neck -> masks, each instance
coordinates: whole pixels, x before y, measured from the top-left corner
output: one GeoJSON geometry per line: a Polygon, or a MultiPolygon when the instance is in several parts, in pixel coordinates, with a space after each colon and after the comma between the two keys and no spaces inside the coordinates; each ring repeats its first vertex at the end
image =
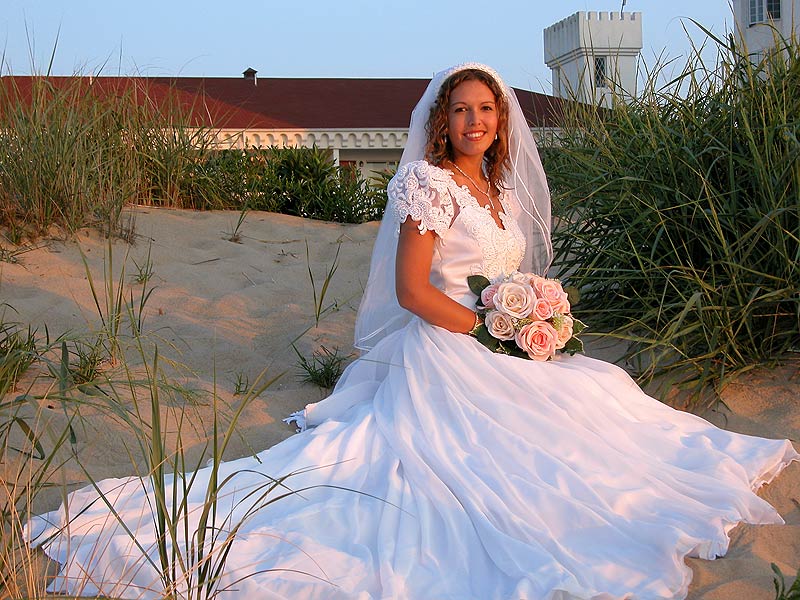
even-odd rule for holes
{"type": "Polygon", "coordinates": [[[462,156],[452,160],[450,162],[457,165],[462,171],[472,177],[477,181],[481,181],[484,179],[483,166],[483,155],[479,156],[473,157],[466,157],[462,156]]]}

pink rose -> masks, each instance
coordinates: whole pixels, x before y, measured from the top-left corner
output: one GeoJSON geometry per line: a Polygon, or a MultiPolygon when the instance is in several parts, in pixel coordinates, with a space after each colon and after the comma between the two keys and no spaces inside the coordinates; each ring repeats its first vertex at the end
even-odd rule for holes
{"type": "Polygon", "coordinates": [[[529,286],[513,282],[504,282],[499,285],[493,300],[496,309],[511,317],[523,319],[529,315],[536,297],[533,289],[529,286]]]}
{"type": "Polygon", "coordinates": [[[515,340],[517,344],[531,359],[539,361],[545,361],[551,358],[555,353],[558,340],[558,333],[549,323],[542,321],[535,321],[523,326],[515,335],[515,340]]]}
{"type": "Polygon", "coordinates": [[[570,311],[570,307],[567,294],[564,291],[559,281],[551,279],[539,278],[536,282],[532,284],[539,298],[543,298],[549,302],[554,312],[567,315],[570,311]]]}
{"type": "Polygon", "coordinates": [[[499,284],[495,283],[496,284],[491,284],[482,290],[480,298],[482,305],[487,308],[495,308],[494,302],[494,298],[497,292],[499,284]]]}
{"type": "Polygon", "coordinates": [[[539,295],[539,290],[542,282],[547,281],[544,277],[534,274],[529,274],[529,284],[533,287],[535,292],[539,295]]]}
{"type": "Polygon", "coordinates": [[[538,297],[534,302],[529,318],[545,321],[551,318],[554,314],[553,309],[548,301],[538,297]]]}
{"type": "Polygon", "coordinates": [[[560,316],[556,325],[559,326],[557,330],[558,338],[556,349],[562,349],[573,335],[573,325],[574,321],[573,318],[567,315],[560,316]]]}
{"type": "Polygon", "coordinates": [[[510,340],[514,339],[515,335],[514,325],[512,319],[506,315],[496,310],[494,310],[487,313],[485,317],[485,324],[490,334],[495,338],[501,340],[510,340]]]}

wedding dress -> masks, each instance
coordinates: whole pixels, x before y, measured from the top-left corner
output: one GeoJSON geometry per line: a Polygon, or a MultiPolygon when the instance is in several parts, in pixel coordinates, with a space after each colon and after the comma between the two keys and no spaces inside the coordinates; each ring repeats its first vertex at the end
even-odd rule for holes
{"type": "MultiPolygon", "coordinates": [[[[685,555],[711,559],[726,552],[729,531],[737,522],[781,523],[781,516],[753,492],[798,456],[789,441],[761,439],[718,429],[697,416],[674,410],[644,394],[621,368],[580,355],[539,362],[492,353],[470,336],[450,332],[413,317],[405,327],[390,333],[347,369],[331,397],[305,411],[311,428],[255,456],[222,464],[219,480],[232,475],[218,509],[217,526],[230,528],[256,499],[245,497],[269,478],[296,472],[284,483],[299,492],[260,508],[240,526],[220,584],[221,598],[476,599],[684,598],[691,576],[685,555]]],[[[91,487],[72,493],[65,509],[34,518],[26,534],[33,544],[49,538],[44,550],[63,566],[53,590],[129,598],[160,598],[150,482],[133,478],[106,480],[98,484],[114,507],[115,517],[91,487]]],[[[437,234],[430,280],[454,300],[473,308],[476,297],[467,288],[467,276],[479,272],[491,277],[516,270],[526,247],[512,190],[502,194],[502,228],[446,170],[418,161],[402,166],[394,182],[393,224],[397,226],[408,215],[437,234]]],[[[201,509],[209,468],[198,472],[189,501],[194,519],[201,509]]]]}

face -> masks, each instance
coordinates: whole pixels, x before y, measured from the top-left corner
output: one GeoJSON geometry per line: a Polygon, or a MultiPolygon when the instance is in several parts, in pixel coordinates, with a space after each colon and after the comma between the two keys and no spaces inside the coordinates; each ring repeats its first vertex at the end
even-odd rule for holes
{"type": "Polygon", "coordinates": [[[459,84],[450,94],[450,103],[448,109],[448,135],[450,139],[455,160],[464,157],[471,157],[482,156],[488,149],[494,141],[498,125],[498,116],[495,96],[487,85],[477,80],[468,80],[459,84]]]}

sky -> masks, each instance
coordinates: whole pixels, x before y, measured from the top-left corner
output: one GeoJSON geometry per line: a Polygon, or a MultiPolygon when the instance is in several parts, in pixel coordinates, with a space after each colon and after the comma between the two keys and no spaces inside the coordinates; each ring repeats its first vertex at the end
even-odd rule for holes
{"type": "MultiPolygon", "coordinates": [[[[237,77],[250,66],[262,77],[426,77],[453,64],[475,60],[492,66],[513,86],[550,93],[550,71],[544,63],[542,29],[578,11],[619,11],[623,3],[597,0],[248,0],[244,1],[174,0],[123,2],[116,0],[0,0],[0,49],[3,73],[20,75],[46,72],[55,48],[51,74],[237,77]]],[[[729,0],[626,0],[625,11],[642,12],[645,63],[652,66],[658,57],[674,59],[679,65],[690,49],[689,35],[700,46],[706,35],[688,19],[693,19],[720,36],[731,30],[732,18],[729,0]]]]}

